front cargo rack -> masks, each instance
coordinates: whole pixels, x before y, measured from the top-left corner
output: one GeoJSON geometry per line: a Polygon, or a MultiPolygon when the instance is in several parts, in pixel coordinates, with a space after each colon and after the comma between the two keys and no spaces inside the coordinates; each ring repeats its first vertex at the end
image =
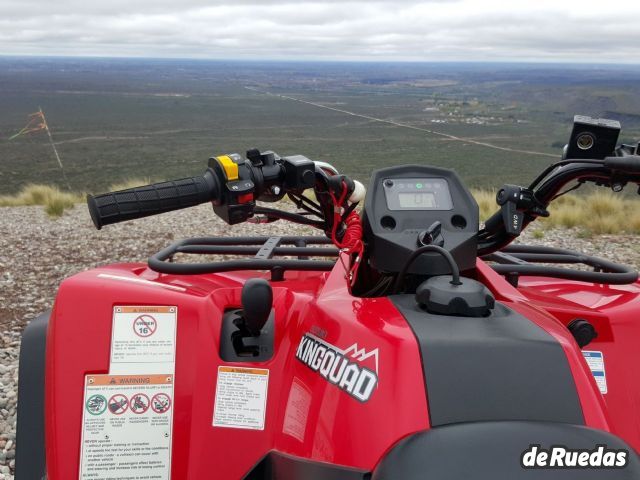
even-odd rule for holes
{"type": "Polygon", "coordinates": [[[627,266],[619,264],[600,258],[569,250],[552,247],[514,244],[482,257],[484,261],[493,262],[489,265],[498,273],[504,276],[513,285],[517,287],[519,276],[541,276],[600,284],[616,284],[620,285],[634,283],[638,278],[638,272],[627,266]],[[551,264],[577,265],[581,264],[592,268],[592,270],[582,270],[552,266],[551,264]]]}
{"type": "MultiPolygon", "coordinates": [[[[339,251],[326,236],[259,236],[255,237],[203,237],[180,240],[151,256],[148,261],[149,268],[160,273],[179,275],[214,273],[244,270],[269,270],[273,281],[283,280],[286,270],[311,271],[329,271],[334,267],[339,251]],[[181,263],[175,261],[175,254],[232,256],[245,258],[224,259],[203,263],[181,263]],[[318,257],[332,260],[313,260],[318,257]]],[[[499,251],[482,257],[495,270],[516,287],[520,276],[540,276],[602,284],[630,284],[638,280],[638,273],[632,268],[600,258],[573,251],[551,247],[515,244],[508,246],[499,251]],[[582,265],[592,267],[592,271],[557,267],[549,264],[582,265]]]]}
{"type": "Polygon", "coordinates": [[[286,270],[311,271],[330,271],[333,267],[340,251],[332,245],[331,240],[323,236],[259,236],[257,237],[205,237],[184,239],[172,244],[149,258],[148,264],[151,269],[160,273],[180,275],[214,273],[238,270],[270,270],[273,281],[282,280],[286,270]],[[181,263],[173,261],[175,254],[201,255],[250,256],[250,258],[226,259],[203,263],[181,263]],[[333,260],[312,260],[313,257],[333,258],[333,260]]]}

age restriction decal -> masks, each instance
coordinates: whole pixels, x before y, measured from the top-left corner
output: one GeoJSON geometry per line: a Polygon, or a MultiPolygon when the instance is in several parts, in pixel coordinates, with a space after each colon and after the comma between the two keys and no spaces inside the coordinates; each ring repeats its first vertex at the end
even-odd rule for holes
{"type": "Polygon", "coordinates": [[[175,357],[177,321],[177,306],[115,306],[113,314],[110,373],[115,374],[146,374],[175,373],[175,357]]]}

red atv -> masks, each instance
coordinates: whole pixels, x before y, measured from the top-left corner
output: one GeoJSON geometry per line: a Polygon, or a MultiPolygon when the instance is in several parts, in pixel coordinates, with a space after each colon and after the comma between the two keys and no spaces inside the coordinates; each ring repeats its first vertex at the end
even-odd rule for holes
{"type": "Polygon", "coordinates": [[[564,159],[548,167],[528,188],[506,184],[497,195],[499,210],[480,230],[477,203],[454,171],[423,165],[404,165],[374,171],[361,213],[355,207],[365,198],[363,185],[337,172],[332,166],[300,156],[281,157],[270,151],[210,158],[205,175],[88,197],[89,210],[96,227],[211,202],[215,213],[229,224],[284,220],[321,229],[323,236],[193,238],[179,241],[152,256],[147,263],[109,265],[76,275],[62,282],[53,310],[32,321],[24,332],[20,362],[17,479],[249,479],[253,480],[332,479],[640,479],[640,287],[635,270],[606,260],[559,249],[510,244],[530,222],[548,214],[546,206],[574,184],[594,183],[618,191],[627,183],[640,183],[640,146],[617,145],[619,124],[578,117],[564,159]],[[295,212],[268,208],[256,202],[275,202],[287,196],[297,208],[295,212]],[[216,256],[204,262],[192,262],[193,256],[216,256]]]}

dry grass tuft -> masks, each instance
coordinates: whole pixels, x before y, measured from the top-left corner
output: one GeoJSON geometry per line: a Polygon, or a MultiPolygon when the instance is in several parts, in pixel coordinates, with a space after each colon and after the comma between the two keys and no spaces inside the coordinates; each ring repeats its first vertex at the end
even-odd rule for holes
{"type": "Polygon", "coordinates": [[[496,192],[488,190],[473,190],[472,193],[475,199],[478,204],[480,213],[480,220],[483,222],[496,212],[498,208],[496,201],[496,192]]]}
{"type": "Polygon", "coordinates": [[[72,208],[77,203],[83,201],[83,196],[79,194],[61,191],[57,187],[46,185],[31,184],[26,186],[14,196],[0,196],[0,206],[13,206],[40,205],[44,206],[47,214],[53,217],[58,217],[62,215],[65,209],[72,208]]]}
{"type": "Polygon", "coordinates": [[[547,227],[579,227],[594,234],[640,233],[640,204],[637,200],[608,192],[598,191],[585,196],[577,197],[569,197],[558,203],[550,206],[551,217],[542,221],[547,227]]]}
{"type": "MultiPolygon", "coordinates": [[[[37,184],[29,184],[22,188],[17,194],[11,195],[0,196],[0,207],[15,206],[30,206],[39,205],[43,206],[46,213],[53,218],[62,216],[65,210],[73,208],[75,204],[85,202],[85,194],[81,193],[63,192],[56,186],[37,184]]],[[[116,191],[152,183],[149,179],[130,179],[110,186],[109,191],[116,191]]]]}

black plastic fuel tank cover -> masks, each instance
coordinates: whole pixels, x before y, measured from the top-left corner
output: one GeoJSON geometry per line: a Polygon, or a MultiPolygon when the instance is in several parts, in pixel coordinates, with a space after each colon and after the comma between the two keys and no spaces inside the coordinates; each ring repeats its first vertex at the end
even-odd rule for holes
{"type": "MultiPolygon", "coordinates": [[[[427,396],[430,421],[432,427],[465,422],[502,421],[561,422],[584,426],[584,419],[572,372],[563,348],[559,341],[534,322],[498,301],[487,317],[448,316],[428,313],[418,306],[413,295],[401,294],[388,297],[403,316],[413,331],[420,349],[427,396]]],[[[424,475],[424,479],[441,478],[424,475]]],[[[398,475],[390,478],[409,478],[398,475]]],[[[499,476],[494,478],[520,478],[499,476]]]]}
{"type": "Polygon", "coordinates": [[[415,298],[418,304],[429,312],[434,314],[470,317],[483,317],[489,314],[495,305],[495,298],[484,284],[472,279],[461,277],[458,283],[454,283],[452,275],[441,275],[432,277],[420,284],[416,291],[415,298]]]}

